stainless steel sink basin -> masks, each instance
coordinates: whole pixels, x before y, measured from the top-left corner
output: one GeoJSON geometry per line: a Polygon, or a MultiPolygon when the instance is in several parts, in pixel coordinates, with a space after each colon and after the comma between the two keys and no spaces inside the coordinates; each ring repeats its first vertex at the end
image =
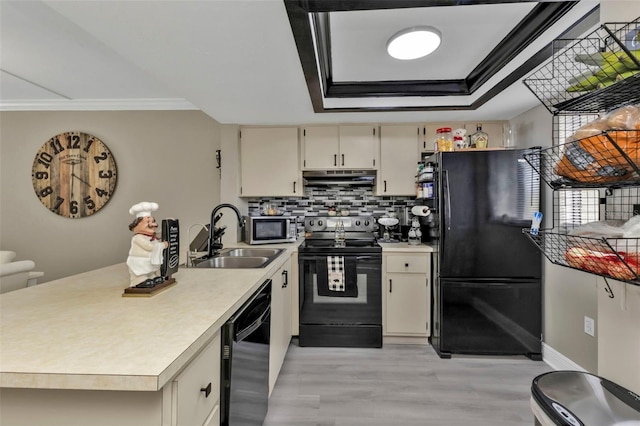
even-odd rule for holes
{"type": "Polygon", "coordinates": [[[195,265],[196,268],[230,268],[234,269],[257,268],[261,268],[270,262],[269,257],[248,257],[226,256],[217,256],[205,260],[195,265]]]}
{"type": "Polygon", "coordinates": [[[261,248],[234,248],[232,249],[225,250],[220,253],[220,256],[243,257],[270,257],[279,255],[285,249],[261,248]]]}
{"type": "Polygon", "coordinates": [[[261,268],[266,266],[279,256],[286,249],[262,248],[231,248],[223,250],[216,256],[202,260],[195,264],[195,268],[225,268],[234,269],[261,268]]]}

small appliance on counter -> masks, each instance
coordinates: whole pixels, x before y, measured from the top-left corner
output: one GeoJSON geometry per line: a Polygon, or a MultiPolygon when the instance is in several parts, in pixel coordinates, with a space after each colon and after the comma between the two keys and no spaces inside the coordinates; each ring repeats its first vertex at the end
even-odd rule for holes
{"type": "Polygon", "coordinates": [[[383,233],[382,239],[378,241],[386,243],[398,242],[398,240],[391,238],[390,229],[398,225],[399,221],[398,217],[383,216],[378,219],[378,223],[384,228],[383,233]]]}
{"type": "Polygon", "coordinates": [[[295,217],[283,216],[245,216],[244,241],[249,244],[264,244],[287,243],[295,242],[297,238],[296,220],[295,217]]]}

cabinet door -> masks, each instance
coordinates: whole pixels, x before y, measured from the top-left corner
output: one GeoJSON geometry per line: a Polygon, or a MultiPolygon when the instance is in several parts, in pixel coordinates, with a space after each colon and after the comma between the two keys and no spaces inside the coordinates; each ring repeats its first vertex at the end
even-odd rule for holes
{"type": "Polygon", "coordinates": [[[241,196],[245,197],[262,196],[301,196],[303,192],[301,184],[301,176],[298,164],[299,158],[298,129],[294,127],[284,128],[245,128],[241,129],[240,150],[241,172],[241,196]]]}
{"type": "Polygon", "coordinates": [[[303,128],[303,150],[304,154],[303,169],[322,169],[320,170],[334,169],[339,167],[339,131],[337,126],[311,126],[303,128]]]}
{"type": "Polygon", "coordinates": [[[290,283],[291,275],[291,258],[272,276],[272,285],[270,341],[269,374],[269,393],[271,393],[275,384],[285,357],[291,338],[291,287],[290,283]]]}
{"type": "Polygon", "coordinates": [[[340,154],[338,164],[339,168],[350,169],[377,169],[379,147],[376,126],[372,125],[352,125],[339,127],[340,154]]]}
{"type": "Polygon", "coordinates": [[[392,274],[387,274],[387,295],[386,299],[387,303],[386,328],[387,333],[407,335],[426,335],[428,328],[427,324],[428,318],[427,314],[428,310],[427,304],[428,300],[428,280],[425,274],[412,274],[394,273],[392,274]]]}
{"type": "Polygon", "coordinates": [[[220,335],[218,334],[213,340],[177,377],[172,383],[174,395],[176,419],[176,425],[203,425],[218,404],[220,395],[220,362],[221,348],[220,335]]]}
{"type": "Polygon", "coordinates": [[[403,195],[416,196],[416,182],[417,164],[420,160],[419,147],[421,147],[421,128],[416,125],[383,125],[380,129],[380,165],[377,182],[377,196],[396,195],[403,195]]]}

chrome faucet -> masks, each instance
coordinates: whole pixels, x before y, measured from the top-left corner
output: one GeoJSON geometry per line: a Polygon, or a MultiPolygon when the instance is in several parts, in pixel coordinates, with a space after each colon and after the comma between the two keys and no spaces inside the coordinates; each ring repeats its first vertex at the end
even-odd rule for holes
{"type": "Polygon", "coordinates": [[[226,207],[232,209],[236,213],[239,226],[244,228],[245,222],[238,208],[231,204],[224,203],[218,205],[212,210],[209,231],[209,251],[208,255],[212,256],[218,253],[223,247],[222,240],[226,227],[216,228],[215,225],[220,217],[216,217],[217,212],[221,209],[226,207]]]}

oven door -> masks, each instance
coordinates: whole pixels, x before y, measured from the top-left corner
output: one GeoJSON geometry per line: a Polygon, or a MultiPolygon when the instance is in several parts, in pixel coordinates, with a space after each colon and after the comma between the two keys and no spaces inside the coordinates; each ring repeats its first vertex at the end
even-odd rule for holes
{"type": "Polygon", "coordinates": [[[331,257],[341,257],[344,261],[341,269],[344,288],[340,290],[334,290],[330,283],[336,268],[327,255],[299,253],[299,272],[300,296],[299,300],[300,320],[299,346],[368,347],[382,347],[381,254],[335,254],[331,257]]]}

